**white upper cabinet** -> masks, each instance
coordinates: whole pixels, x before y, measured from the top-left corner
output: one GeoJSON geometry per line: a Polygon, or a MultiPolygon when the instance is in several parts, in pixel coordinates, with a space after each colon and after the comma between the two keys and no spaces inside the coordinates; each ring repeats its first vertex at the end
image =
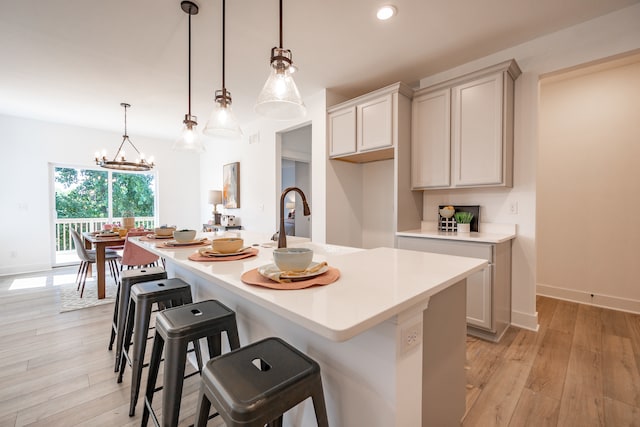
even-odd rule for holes
{"type": "Polygon", "coordinates": [[[356,110],[355,106],[350,106],[336,111],[329,115],[329,134],[331,135],[330,142],[330,154],[333,156],[352,154],[356,152],[356,110]]]}
{"type": "Polygon", "coordinates": [[[521,72],[515,61],[511,60],[444,83],[417,91],[413,99],[412,147],[412,189],[419,189],[500,186],[512,187],[513,183],[513,112],[514,82],[521,72]],[[450,103],[445,102],[450,96],[450,103]]]}
{"type": "Polygon", "coordinates": [[[374,149],[386,148],[393,146],[392,125],[393,116],[392,115],[393,109],[392,95],[388,94],[376,98],[370,101],[357,105],[357,145],[359,151],[366,151],[374,149]]]}
{"type": "Polygon", "coordinates": [[[408,103],[413,93],[412,89],[402,83],[397,83],[331,107],[327,109],[329,127],[328,131],[329,147],[329,158],[360,163],[394,158],[399,134],[397,121],[399,100],[401,96],[408,103]]]}
{"type": "Polygon", "coordinates": [[[450,142],[450,89],[446,89],[423,93],[414,97],[412,104],[411,166],[412,170],[412,188],[438,188],[450,186],[450,161],[451,157],[450,142]]]}

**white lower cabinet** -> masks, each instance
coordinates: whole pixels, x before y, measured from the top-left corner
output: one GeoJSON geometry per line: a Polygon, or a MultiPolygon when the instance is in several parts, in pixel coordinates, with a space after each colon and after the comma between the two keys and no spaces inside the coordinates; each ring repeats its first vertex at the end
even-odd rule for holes
{"type": "Polygon", "coordinates": [[[490,264],[484,269],[471,275],[467,279],[467,330],[468,334],[492,341],[498,342],[511,322],[511,241],[499,243],[486,243],[416,237],[397,236],[397,248],[451,255],[484,259],[490,264]]]}

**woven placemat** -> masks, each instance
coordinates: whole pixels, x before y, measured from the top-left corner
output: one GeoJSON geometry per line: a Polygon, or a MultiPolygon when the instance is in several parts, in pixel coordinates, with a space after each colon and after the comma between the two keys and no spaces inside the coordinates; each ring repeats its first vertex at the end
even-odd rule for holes
{"type": "Polygon", "coordinates": [[[230,261],[242,259],[252,257],[257,255],[259,251],[257,248],[251,248],[238,255],[226,256],[206,256],[202,255],[198,252],[189,255],[188,259],[193,261],[204,262],[211,262],[230,261]]]}
{"type": "Polygon", "coordinates": [[[164,242],[160,242],[156,244],[156,248],[161,249],[175,249],[190,248],[209,245],[212,243],[209,239],[205,239],[199,242],[190,243],[190,244],[175,245],[167,244],[170,243],[166,241],[164,242]]]}
{"type": "Polygon", "coordinates": [[[327,285],[336,282],[340,276],[340,271],[336,268],[332,267],[328,267],[328,271],[322,274],[306,280],[295,281],[284,283],[276,282],[261,275],[256,268],[242,274],[241,280],[247,284],[282,290],[291,290],[302,289],[317,285],[320,286],[327,285]]]}

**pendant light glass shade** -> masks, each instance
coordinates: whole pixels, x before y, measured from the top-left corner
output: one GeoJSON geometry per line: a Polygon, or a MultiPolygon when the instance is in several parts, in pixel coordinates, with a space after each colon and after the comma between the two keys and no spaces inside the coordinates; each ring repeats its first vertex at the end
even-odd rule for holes
{"type": "Polygon", "coordinates": [[[181,1],[181,9],[188,14],[188,111],[183,121],[184,126],[179,137],[173,145],[171,149],[182,151],[191,151],[199,153],[205,151],[204,147],[196,129],[197,125],[197,117],[191,114],[191,16],[197,14],[199,10],[198,6],[194,3],[187,0],[181,1]]]}
{"type": "Polygon", "coordinates": [[[285,49],[273,48],[272,51],[271,72],[258,98],[255,109],[257,113],[266,117],[278,120],[286,120],[304,117],[306,113],[306,108],[303,102],[299,91],[292,76],[292,69],[291,52],[285,49]]]}
{"type": "Polygon", "coordinates": [[[225,90],[223,95],[223,91],[216,91],[215,104],[214,109],[211,114],[203,133],[210,136],[231,139],[241,138],[243,134],[236,117],[231,106],[231,97],[229,92],[225,90]]]}
{"type": "Polygon", "coordinates": [[[295,70],[293,63],[291,51],[283,48],[282,0],[280,0],[280,43],[279,47],[272,48],[270,61],[271,71],[269,76],[261,92],[258,97],[255,109],[257,113],[268,118],[279,120],[287,120],[300,118],[306,116],[306,109],[292,75],[295,70]]]}
{"type": "Polygon", "coordinates": [[[181,151],[204,152],[205,150],[200,137],[197,132],[197,116],[191,116],[187,114],[183,122],[184,126],[178,139],[174,143],[172,147],[173,150],[181,151]]]}

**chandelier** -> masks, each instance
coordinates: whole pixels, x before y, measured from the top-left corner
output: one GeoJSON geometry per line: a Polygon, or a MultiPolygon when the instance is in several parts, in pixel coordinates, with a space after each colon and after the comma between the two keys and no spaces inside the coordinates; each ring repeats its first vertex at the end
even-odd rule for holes
{"type": "Polygon", "coordinates": [[[127,122],[126,117],[127,109],[132,105],[125,103],[120,104],[124,109],[124,132],[123,139],[113,159],[114,160],[108,160],[105,149],[102,153],[95,152],[95,158],[96,164],[104,168],[110,169],[130,171],[148,171],[154,167],[153,157],[151,157],[147,160],[143,154],[134,145],[127,134],[127,122]],[[135,161],[126,161],[125,152],[123,149],[125,142],[128,142],[138,155],[135,161]]]}

